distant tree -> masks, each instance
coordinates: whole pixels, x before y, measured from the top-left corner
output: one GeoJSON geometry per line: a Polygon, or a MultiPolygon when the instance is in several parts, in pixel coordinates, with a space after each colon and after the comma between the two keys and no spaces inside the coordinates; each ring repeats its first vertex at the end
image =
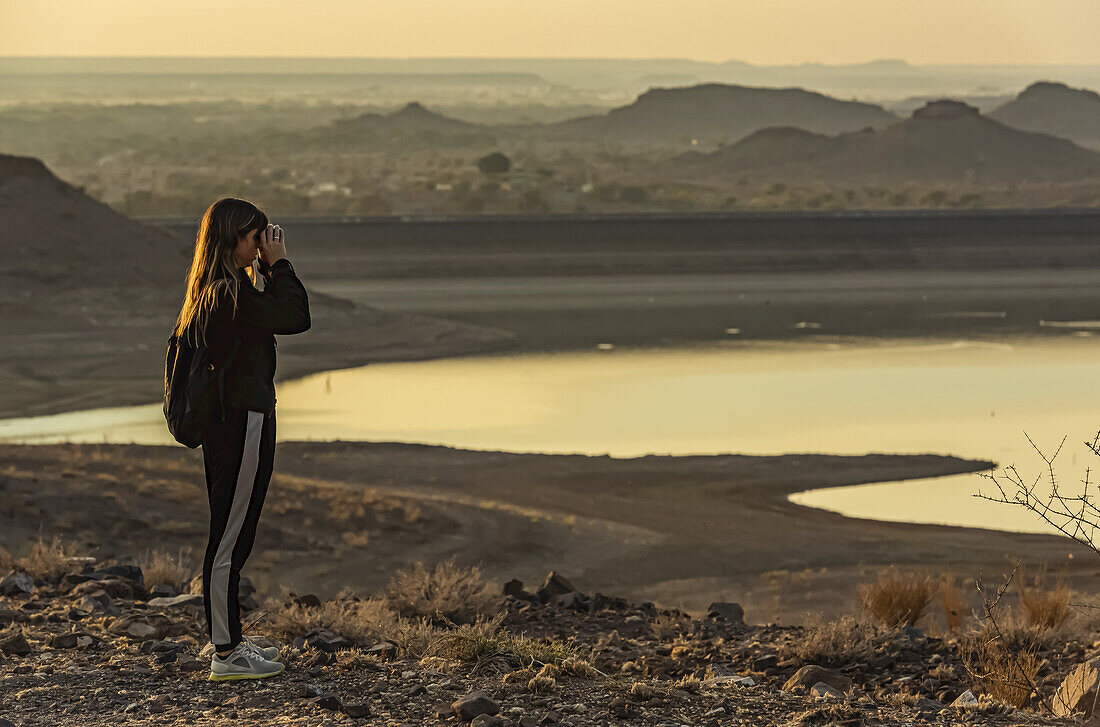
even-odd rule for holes
{"type": "Polygon", "coordinates": [[[511,161],[507,156],[500,152],[494,152],[480,158],[477,163],[479,171],[483,174],[502,174],[508,172],[511,168],[511,161]]]}

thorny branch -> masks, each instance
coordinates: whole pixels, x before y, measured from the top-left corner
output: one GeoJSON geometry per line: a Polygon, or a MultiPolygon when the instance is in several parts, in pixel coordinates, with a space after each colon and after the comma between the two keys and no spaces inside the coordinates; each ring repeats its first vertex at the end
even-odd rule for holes
{"type": "MultiPolygon", "coordinates": [[[[1094,502],[1091,468],[1086,468],[1080,494],[1065,494],[1061,488],[1054,467],[1054,462],[1067,440],[1065,436],[1052,456],[1046,455],[1025,432],[1025,437],[1044,462],[1044,470],[1030,482],[1025,481],[1014,465],[1007,466],[999,475],[993,471],[978,474],[991,481],[997,489],[997,494],[989,495],[978,492],[975,496],[989,501],[1019,506],[1033,512],[1063,535],[1088,548],[1100,557],[1097,537],[1100,526],[1100,510],[1094,502]],[[1045,481],[1049,486],[1049,490],[1040,493],[1040,484],[1045,481]]],[[[1091,442],[1083,442],[1095,455],[1100,456],[1100,430],[1091,442]]]]}
{"type": "MultiPolygon", "coordinates": [[[[1027,687],[1043,707],[1051,713],[1054,713],[1052,706],[1029,675],[1016,652],[1005,647],[1008,642],[996,617],[996,610],[1001,600],[1007,592],[1011,583],[1017,575],[1021,564],[1018,560],[1011,572],[997,588],[991,598],[983,587],[983,575],[980,571],[975,583],[976,588],[981,598],[986,619],[992,627],[994,635],[986,644],[986,647],[996,641],[1011,660],[1016,672],[1022,677],[1023,682],[1007,682],[1012,686],[1027,687]]],[[[964,664],[965,669],[974,677],[981,680],[997,679],[1004,682],[1004,677],[997,675],[976,673],[969,664],[964,664]]]]}

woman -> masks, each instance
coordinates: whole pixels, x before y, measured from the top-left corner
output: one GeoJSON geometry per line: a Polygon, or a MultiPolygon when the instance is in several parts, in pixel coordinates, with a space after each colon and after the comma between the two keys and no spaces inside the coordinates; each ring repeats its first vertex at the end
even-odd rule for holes
{"type": "Polygon", "coordinates": [[[218,681],[270,677],[284,670],[276,647],[262,648],[242,637],[238,596],[240,572],[253,546],[257,524],[273,468],[275,445],[275,334],[295,334],[308,330],[311,324],[307,293],[287,259],[282,228],[270,225],[264,212],[246,200],[225,197],[210,206],[202,218],[188,279],[187,292],[175,330],[207,345],[214,366],[225,366],[225,419],[206,433],[202,445],[210,512],[210,530],[203,570],[203,594],[209,637],[214,646],[209,679],[218,681]],[[254,262],[258,255],[264,290],[257,289],[254,262]]]}

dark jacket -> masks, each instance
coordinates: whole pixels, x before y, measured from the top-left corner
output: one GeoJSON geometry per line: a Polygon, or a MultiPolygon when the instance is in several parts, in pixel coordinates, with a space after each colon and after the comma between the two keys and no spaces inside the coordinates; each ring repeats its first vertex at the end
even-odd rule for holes
{"type": "Polygon", "coordinates": [[[206,340],[214,365],[222,365],[231,351],[234,338],[239,338],[240,343],[225,372],[226,406],[271,413],[275,410],[274,376],[276,367],[275,334],[285,335],[305,332],[312,326],[307,293],[288,260],[283,258],[268,266],[261,261],[259,268],[264,280],[264,291],[257,290],[243,268],[239,269],[240,283],[235,318],[232,298],[226,292],[216,302],[207,323],[206,340]]]}

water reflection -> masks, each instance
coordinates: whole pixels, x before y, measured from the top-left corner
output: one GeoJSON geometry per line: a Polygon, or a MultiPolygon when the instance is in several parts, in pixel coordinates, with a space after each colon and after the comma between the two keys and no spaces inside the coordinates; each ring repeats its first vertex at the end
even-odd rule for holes
{"type": "MultiPolygon", "coordinates": [[[[1088,460],[1082,442],[1100,428],[1100,396],[1091,384],[1100,372],[1100,344],[1094,339],[1046,337],[983,341],[940,341],[852,342],[838,339],[781,343],[732,343],[701,348],[635,349],[473,357],[387,364],[323,373],[278,385],[280,440],[356,440],[421,442],[479,449],[600,454],[624,457],[653,453],[675,454],[821,452],[854,454],[881,452],[953,454],[1015,464],[1025,473],[1041,463],[1022,435],[1025,430],[1041,445],[1053,447],[1068,433],[1067,446],[1060,457],[1064,482],[1078,480],[1088,460]]],[[[866,517],[976,525],[1021,530],[1042,530],[1030,515],[969,497],[984,481],[969,475],[926,482],[844,488],[796,495],[796,501],[866,517]]],[[[159,404],[0,421],[0,442],[132,442],[170,445],[159,404]]]]}

